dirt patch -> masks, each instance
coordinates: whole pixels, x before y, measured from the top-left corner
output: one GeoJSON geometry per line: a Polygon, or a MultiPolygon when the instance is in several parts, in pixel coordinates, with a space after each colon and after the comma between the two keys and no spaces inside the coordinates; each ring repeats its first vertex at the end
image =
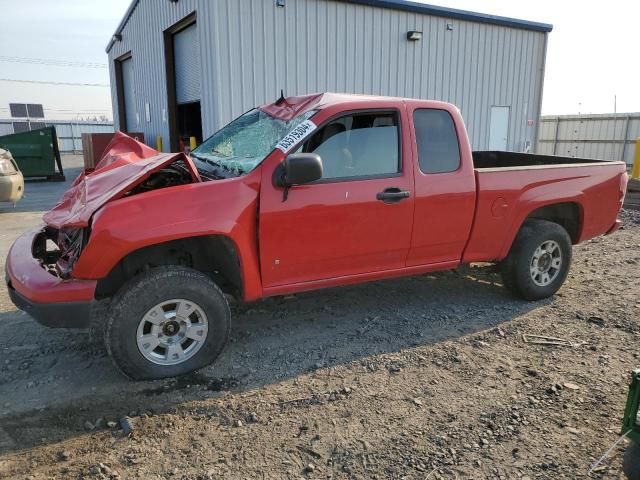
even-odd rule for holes
{"type": "MultiPolygon", "coordinates": [[[[638,366],[638,266],[640,262],[640,214],[623,212],[625,226],[619,233],[576,247],[574,264],[566,285],[552,300],[530,303],[512,299],[500,285],[500,277],[488,267],[376,283],[233,306],[234,327],[230,344],[217,364],[180,380],[130,383],[116,375],[104,354],[88,344],[86,333],[44,330],[24,315],[8,310],[0,315],[0,478],[37,478],[345,478],[354,479],[397,478],[586,478],[587,470],[618,436],[630,370],[638,366]],[[523,334],[554,336],[568,340],[573,346],[544,346],[523,342],[523,334]],[[119,419],[130,417],[133,432],[125,437],[119,419]]],[[[593,478],[619,478],[622,446],[593,478]]]]}

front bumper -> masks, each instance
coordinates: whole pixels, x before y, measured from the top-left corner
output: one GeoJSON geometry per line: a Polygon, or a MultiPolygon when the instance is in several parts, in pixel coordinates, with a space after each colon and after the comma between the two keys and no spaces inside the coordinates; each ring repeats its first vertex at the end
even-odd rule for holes
{"type": "Polygon", "coordinates": [[[91,306],[94,296],[97,282],[92,280],[61,279],[43,267],[41,260],[34,255],[36,241],[40,242],[45,234],[44,229],[41,227],[24,234],[15,241],[10,250],[6,262],[6,282],[10,297],[16,307],[32,315],[36,321],[48,327],[65,328],[85,328],[89,326],[91,306]]]}
{"type": "Polygon", "coordinates": [[[8,285],[9,295],[12,301],[17,308],[27,313],[39,323],[44,326],[52,328],[89,328],[90,324],[91,306],[91,302],[66,302],[42,304],[34,303],[23,296],[14,289],[9,280],[8,285]]]}
{"type": "Polygon", "coordinates": [[[0,202],[4,202],[17,203],[22,198],[24,190],[24,182],[23,175],[19,172],[9,175],[0,175],[0,202]]]}

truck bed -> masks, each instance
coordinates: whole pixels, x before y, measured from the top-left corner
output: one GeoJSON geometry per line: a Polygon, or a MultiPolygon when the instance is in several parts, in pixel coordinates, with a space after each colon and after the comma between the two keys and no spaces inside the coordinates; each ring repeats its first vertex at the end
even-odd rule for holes
{"type": "Polygon", "coordinates": [[[626,166],[623,162],[563,157],[508,152],[481,151],[473,153],[477,194],[476,213],[469,242],[464,255],[465,262],[496,260],[503,259],[524,220],[536,210],[547,205],[565,205],[563,210],[552,210],[560,217],[569,215],[575,217],[575,231],[570,232],[573,243],[579,243],[610,231],[615,224],[622,197],[621,188],[626,185],[626,166]]]}
{"type": "Polygon", "coordinates": [[[535,167],[544,166],[598,164],[609,164],[613,162],[601,160],[547,155],[501,151],[472,151],[473,161],[475,169],[488,169],[524,167],[535,167]]]}

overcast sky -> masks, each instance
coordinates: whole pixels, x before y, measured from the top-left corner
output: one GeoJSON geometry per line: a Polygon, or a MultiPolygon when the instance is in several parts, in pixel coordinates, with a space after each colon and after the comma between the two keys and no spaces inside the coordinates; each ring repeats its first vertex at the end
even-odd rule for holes
{"type": "MultiPolygon", "coordinates": [[[[640,64],[638,60],[638,22],[640,18],[640,1],[610,0],[606,2],[554,0],[433,0],[426,3],[550,23],[555,27],[549,38],[542,114],[599,113],[612,113],[616,94],[618,112],[640,111],[640,64]]],[[[107,63],[105,47],[131,0],[0,0],[0,79],[79,83],[104,85],[109,83],[108,70],[95,65],[107,63]],[[51,60],[58,65],[8,62],[6,57],[51,60]]],[[[103,86],[71,86],[8,82],[0,80],[0,118],[8,117],[8,102],[43,103],[48,118],[63,118],[111,115],[110,90],[103,86]]]]}

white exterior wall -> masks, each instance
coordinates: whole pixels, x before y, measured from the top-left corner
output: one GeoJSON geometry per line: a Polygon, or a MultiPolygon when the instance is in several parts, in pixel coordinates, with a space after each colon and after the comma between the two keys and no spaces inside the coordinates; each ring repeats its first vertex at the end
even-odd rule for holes
{"type": "Polygon", "coordinates": [[[491,105],[511,106],[508,149],[522,151],[527,143],[535,147],[545,61],[546,33],[542,32],[356,4],[334,0],[289,0],[284,8],[269,0],[181,0],[177,2],[140,0],[122,31],[122,40],[114,43],[109,53],[114,117],[114,123],[118,124],[114,59],[130,51],[133,55],[139,123],[137,130],[143,131],[148,142],[154,146],[156,135],[161,135],[168,146],[168,122],[162,111],[167,105],[163,31],[196,10],[198,29],[201,67],[203,134],[206,138],[229,121],[254,106],[275,101],[283,88],[286,96],[327,91],[387,95],[449,101],[458,106],[466,120],[473,148],[488,149],[491,105]],[[408,42],[405,35],[410,29],[424,32],[423,41],[408,42]],[[150,103],[151,121],[145,122],[145,103],[150,103]]]}

